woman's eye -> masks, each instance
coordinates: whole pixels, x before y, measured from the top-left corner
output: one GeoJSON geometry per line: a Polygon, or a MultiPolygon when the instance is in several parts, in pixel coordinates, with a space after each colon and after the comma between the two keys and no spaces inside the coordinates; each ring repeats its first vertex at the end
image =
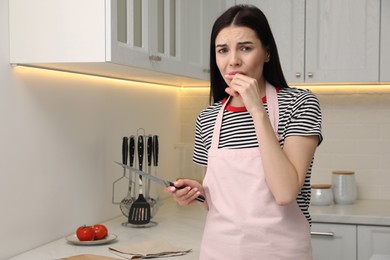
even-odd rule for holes
{"type": "Polygon", "coordinates": [[[242,49],[241,50],[245,52],[249,51],[253,48],[245,46],[244,46],[240,48],[242,49]]]}
{"type": "Polygon", "coordinates": [[[224,48],[220,48],[222,49],[218,49],[217,52],[221,54],[225,53],[226,52],[228,51],[224,48]]]}

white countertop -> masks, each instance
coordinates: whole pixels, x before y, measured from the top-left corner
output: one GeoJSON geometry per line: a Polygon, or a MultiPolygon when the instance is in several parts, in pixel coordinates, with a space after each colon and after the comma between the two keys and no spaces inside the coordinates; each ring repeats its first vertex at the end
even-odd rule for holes
{"type": "Polygon", "coordinates": [[[333,204],[329,206],[310,206],[309,211],[311,215],[313,222],[330,223],[358,224],[369,225],[377,225],[390,226],[390,200],[357,200],[354,204],[348,205],[343,205],[333,204]]]}
{"type": "Polygon", "coordinates": [[[152,220],[158,223],[158,225],[150,228],[135,228],[122,226],[122,223],[127,222],[127,218],[123,216],[113,219],[104,223],[107,227],[109,232],[118,236],[118,240],[110,244],[86,246],[84,245],[74,245],[69,243],[63,238],[52,242],[37,248],[11,258],[8,260],[51,260],[81,254],[94,254],[121,258],[109,252],[109,246],[123,244],[128,244],[157,239],[164,239],[171,243],[172,245],[185,248],[192,248],[191,252],[185,255],[172,258],[179,260],[197,260],[199,257],[199,251],[206,213],[205,209],[201,206],[196,204],[185,207],[178,206],[172,199],[165,199],[163,203],[156,215],[152,220]]]}
{"type": "MultiPolygon", "coordinates": [[[[206,213],[202,206],[196,204],[185,207],[178,206],[172,199],[166,199],[153,220],[157,222],[158,226],[147,228],[134,228],[122,226],[122,222],[127,222],[127,219],[123,216],[116,218],[104,223],[108,226],[109,232],[118,236],[118,240],[110,244],[88,246],[82,245],[82,246],[70,244],[63,238],[52,242],[9,259],[10,260],[29,260],[33,259],[46,260],[51,260],[81,254],[94,254],[117,257],[108,251],[108,247],[111,245],[127,244],[141,242],[154,239],[165,239],[173,245],[185,248],[192,248],[191,252],[183,256],[173,257],[179,260],[196,260],[199,256],[199,250],[206,213]]],[[[312,216],[313,222],[355,224],[380,225],[390,226],[390,200],[359,200],[351,205],[311,206],[309,210],[312,216]]]]}

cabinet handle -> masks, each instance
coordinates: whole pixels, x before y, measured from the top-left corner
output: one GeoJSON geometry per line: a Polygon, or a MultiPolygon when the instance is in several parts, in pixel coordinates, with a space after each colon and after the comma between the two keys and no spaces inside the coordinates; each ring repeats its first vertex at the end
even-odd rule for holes
{"type": "Polygon", "coordinates": [[[149,60],[154,61],[161,61],[162,60],[161,56],[154,55],[150,55],[149,58],[149,60]]]}
{"type": "Polygon", "coordinates": [[[311,235],[320,236],[324,236],[333,237],[334,235],[334,233],[332,232],[321,232],[313,231],[312,230],[311,235]]]}
{"type": "Polygon", "coordinates": [[[312,78],[314,74],[311,72],[309,72],[308,75],[309,78],[312,78]]]}
{"type": "Polygon", "coordinates": [[[296,78],[300,78],[301,77],[301,73],[299,72],[298,72],[295,74],[296,78]]]}
{"type": "Polygon", "coordinates": [[[205,73],[210,73],[210,69],[203,69],[202,71],[205,73]]]}

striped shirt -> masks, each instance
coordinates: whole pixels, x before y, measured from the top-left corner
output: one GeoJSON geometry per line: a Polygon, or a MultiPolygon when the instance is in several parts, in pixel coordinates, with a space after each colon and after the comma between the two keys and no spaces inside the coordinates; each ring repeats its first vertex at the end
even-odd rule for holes
{"type": "MultiPolygon", "coordinates": [[[[322,140],[321,126],[322,120],[322,116],[319,103],[317,98],[311,91],[295,88],[277,89],[279,112],[279,118],[278,133],[280,137],[280,146],[283,147],[285,138],[289,136],[308,136],[315,135],[319,136],[319,145],[322,140]]],[[[244,108],[232,107],[228,105],[224,113],[220,135],[219,148],[241,149],[246,148],[251,148],[259,146],[252,118],[248,111],[244,108]]],[[[201,112],[196,120],[195,139],[193,161],[198,164],[207,166],[208,150],[211,146],[212,135],[217,115],[221,108],[224,101],[220,101],[213,104],[201,112]]],[[[308,210],[310,202],[311,190],[310,180],[313,162],[313,158],[308,169],[303,187],[297,197],[297,202],[299,206],[309,223],[311,223],[311,218],[308,210]]],[[[266,97],[263,97],[263,103],[267,111],[266,97]]]]}

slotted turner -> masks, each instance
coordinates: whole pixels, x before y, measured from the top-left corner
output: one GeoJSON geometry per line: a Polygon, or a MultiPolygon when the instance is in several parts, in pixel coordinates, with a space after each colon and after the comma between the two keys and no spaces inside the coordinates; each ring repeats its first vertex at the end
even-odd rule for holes
{"type": "MultiPolygon", "coordinates": [[[[127,165],[128,151],[128,137],[123,137],[122,140],[122,163],[125,165],[127,165]]],[[[126,169],[127,168],[123,167],[123,176],[113,182],[112,187],[112,203],[115,204],[120,204],[120,202],[115,202],[115,185],[122,179],[126,177],[126,169]]]]}
{"type": "MultiPolygon", "coordinates": [[[[128,223],[136,225],[140,225],[147,224],[150,222],[151,216],[151,212],[150,205],[146,200],[143,195],[143,191],[142,189],[143,187],[142,178],[140,175],[140,184],[139,195],[137,199],[133,203],[130,209],[128,220],[128,223]]],[[[138,156],[139,168],[142,172],[143,161],[144,155],[144,140],[143,136],[139,136],[138,139],[137,148],[138,156]]]]}

